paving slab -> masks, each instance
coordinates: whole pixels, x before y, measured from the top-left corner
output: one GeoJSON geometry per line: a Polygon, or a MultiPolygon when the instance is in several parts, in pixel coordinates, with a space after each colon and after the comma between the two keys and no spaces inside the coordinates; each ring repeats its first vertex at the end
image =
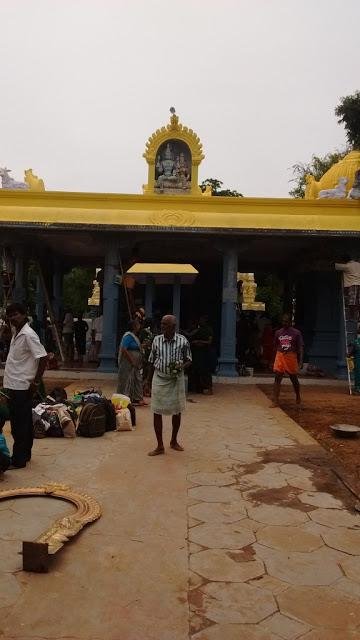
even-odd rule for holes
{"type": "MultiPolygon", "coordinates": [[[[88,527],[59,553],[47,574],[24,573],[21,569],[21,540],[35,537],[57,518],[72,510],[71,505],[49,498],[0,501],[0,612],[0,637],[6,640],[59,640],[193,640],[336,640],[351,640],[360,637],[360,516],[348,509],[352,499],[327,478],[326,486],[318,480],[326,471],[325,454],[318,444],[279,409],[269,410],[269,400],[253,385],[216,386],[214,396],[196,396],[188,408],[179,437],[186,450],[180,454],[169,449],[170,419],[165,419],[166,455],[151,459],[146,454],[154,445],[150,408],[138,408],[136,431],[127,433],[107,433],[103,438],[67,440],[47,439],[35,441],[33,459],[26,469],[7,472],[0,481],[0,489],[41,484],[54,481],[69,484],[96,497],[104,510],[100,520],[88,527]]],[[[103,391],[110,396],[116,384],[113,377],[101,379],[103,391]]],[[[92,380],[82,380],[80,386],[91,386],[92,380]]],[[[79,387],[79,380],[71,388],[79,387]]]]}

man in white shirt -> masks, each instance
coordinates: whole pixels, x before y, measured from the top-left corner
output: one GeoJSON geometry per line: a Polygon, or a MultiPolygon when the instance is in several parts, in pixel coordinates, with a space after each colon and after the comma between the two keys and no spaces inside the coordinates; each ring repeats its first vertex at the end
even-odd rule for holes
{"type": "Polygon", "coordinates": [[[335,270],[343,272],[343,281],[345,305],[350,311],[350,315],[356,319],[357,319],[357,313],[360,307],[360,262],[353,260],[349,257],[345,256],[340,263],[335,263],[335,270]]]}
{"type": "Polygon", "coordinates": [[[38,389],[47,361],[47,354],[37,335],[29,325],[24,306],[18,303],[13,303],[6,309],[6,316],[14,330],[5,366],[3,385],[8,392],[11,430],[14,441],[12,459],[12,466],[16,468],[25,467],[27,462],[31,459],[31,452],[33,441],[32,408],[32,399],[34,392],[38,389]]]}

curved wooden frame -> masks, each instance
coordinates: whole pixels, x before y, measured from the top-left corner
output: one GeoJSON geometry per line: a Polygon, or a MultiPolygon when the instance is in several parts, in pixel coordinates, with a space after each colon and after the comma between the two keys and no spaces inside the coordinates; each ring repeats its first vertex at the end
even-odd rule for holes
{"type": "Polygon", "coordinates": [[[0,500],[24,497],[50,497],[60,499],[72,503],[78,509],[73,513],[64,516],[58,519],[33,542],[23,542],[23,569],[28,571],[45,572],[49,570],[50,558],[57,553],[70,538],[76,536],[84,526],[100,518],[102,513],[100,505],[94,498],[84,493],[72,490],[68,485],[49,483],[42,486],[17,488],[0,491],[0,500]]]}

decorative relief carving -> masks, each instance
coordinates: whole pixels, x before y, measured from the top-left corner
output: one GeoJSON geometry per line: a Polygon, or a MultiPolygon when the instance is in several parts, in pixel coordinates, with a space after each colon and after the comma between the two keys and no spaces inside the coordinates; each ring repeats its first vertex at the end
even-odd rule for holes
{"type": "Polygon", "coordinates": [[[0,492],[0,500],[21,497],[34,497],[38,496],[59,498],[75,505],[76,509],[75,513],[68,514],[57,520],[33,542],[23,542],[23,569],[28,571],[43,572],[48,572],[50,557],[58,552],[66,542],[76,535],[86,525],[101,517],[101,508],[98,502],[93,498],[84,493],[72,490],[68,485],[51,483],[41,486],[10,489],[0,492]]]}
{"type": "Polygon", "coordinates": [[[148,163],[155,163],[156,155],[160,145],[170,137],[174,137],[185,142],[190,148],[192,156],[192,162],[198,165],[204,158],[202,145],[200,139],[193,130],[179,123],[179,117],[171,111],[172,114],[168,125],[156,130],[148,139],[143,157],[147,160],[148,163]]]}
{"type": "Polygon", "coordinates": [[[150,217],[150,223],[155,226],[178,227],[189,227],[194,225],[195,219],[195,214],[186,211],[170,210],[163,210],[158,212],[154,212],[150,217]]]}

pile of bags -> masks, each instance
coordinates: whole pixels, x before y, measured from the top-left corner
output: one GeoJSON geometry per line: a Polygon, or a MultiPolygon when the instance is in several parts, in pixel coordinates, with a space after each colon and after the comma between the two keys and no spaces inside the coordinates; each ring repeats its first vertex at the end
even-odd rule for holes
{"type": "Polygon", "coordinates": [[[91,389],[75,393],[72,399],[68,401],[66,390],[57,387],[47,396],[33,408],[34,438],[53,437],[100,437],[107,431],[128,431],[134,429],[136,422],[135,408],[131,404],[129,397],[119,394],[114,394],[110,400],[103,396],[101,390],[91,389]]]}

